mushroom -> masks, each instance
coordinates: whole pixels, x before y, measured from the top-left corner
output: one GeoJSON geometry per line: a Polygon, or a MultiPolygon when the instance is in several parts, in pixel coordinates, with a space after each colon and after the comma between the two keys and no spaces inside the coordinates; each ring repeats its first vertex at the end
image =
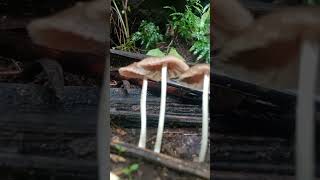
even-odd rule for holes
{"type": "Polygon", "coordinates": [[[215,40],[214,46],[218,45],[222,45],[233,37],[237,36],[242,30],[254,22],[254,18],[250,11],[244,7],[243,6],[238,0],[215,0],[212,5],[213,9],[212,14],[213,12],[213,25],[211,26],[212,30],[211,34],[215,40]]]}
{"type": "Polygon", "coordinates": [[[221,51],[220,58],[227,64],[237,65],[243,67],[249,71],[259,73],[263,75],[265,71],[276,71],[271,79],[271,83],[277,80],[284,84],[289,80],[293,81],[290,88],[298,88],[298,96],[296,112],[296,125],[297,129],[296,134],[297,155],[296,159],[297,169],[297,179],[312,179],[314,175],[314,117],[314,85],[318,64],[319,51],[313,47],[319,48],[320,32],[320,6],[309,7],[293,7],[280,9],[260,18],[237,37],[226,44],[221,51]],[[288,71],[287,76],[280,75],[284,70],[288,71]],[[300,72],[298,73],[300,64],[300,72]]]}
{"type": "Polygon", "coordinates": [[[160,112],[158,125],[157,136],[154,151],[158,153],[160,152],[161,148],[162,137],[163,133],[164,125],[165,112],[166,98],[167,82],[167,78],[175,78],[179,76],[181,74],[189,69],[189,66],[184,62],[185,61],[174,56],[169,55],[161,58],[147,58],[139,62],[138,62],[137,66],[144,68],[144,69],[150,73],[146,74],[147,78],[155,81],[161,81],[161,93],[160,112]]]}
{"type": "Polygon", "coordinates": [[[208,118],[209,109],[208,107],[209,97],[208,97],[210,86],[209,88],[210,78],[210,68],[209,64],[198,64],[193,66],[179,77],[179,81],[192,89],[203,90],[202,101],[202,133],[201,146],[199,156],[199,161],[202,162],[205,160],[206,150],[207,152],[208,140],[208,125],[209,127],[208,118]]]}
{"type": "Polygon", "coordinates": [[[120,178],[115,174],[111,172],[110,173],[110,180],[119,180],[120,178]]]}
{"type": "Polygon", "coordinates": [[[299,52],[303,39],[309,38],[319,39],[320,21],[320,7],[291,7],[287,8],[281,8],[259,18],[253,23],[247,27],[236,37],[226,43],[222,48],[215,62],[216,72],[222,71],[237,78],[242,76],[244,80],[248,80],[266,87],[276,89],[283,89],[281,88],[292,89],[297,88],[297,78],[299,66],[299,52]]]}
{"type": "Polygon", "coordinates": [[[148,73],[142,68],[140,68],[138,67],[136,62],[132,64],[131,64],[128,66],[120,68],[119,71],[120,75],[123,76],[130,78],[144,79],[143,80],[143,82],[141,96],[140,104],[141,120],[141,125],[140,136],[139,140],[138,147],[145,148],[146,146],[146,137],[147,129],[146,131],[147,126],[146,107],[147,87],[148,83],[146,75],[148,73]]]}
{"type": "Polygon", "coordinates": [[[105,53],[105,44],[107,33],[106,35],[105,23],[107,18],[106,16],[105,1],[101,0],[96,0],[88,2],[78,2],[74,6],[61,11],[53,15],[33,20],[27,27],[28,32],[32,40],[35,44],[48,47],[54,49],[75,52],[85,52],[100,55],[105,53]]]}

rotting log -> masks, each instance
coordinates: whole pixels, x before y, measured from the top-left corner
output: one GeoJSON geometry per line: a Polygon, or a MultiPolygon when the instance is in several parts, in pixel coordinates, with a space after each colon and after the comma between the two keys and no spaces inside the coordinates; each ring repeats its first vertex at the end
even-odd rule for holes
{"type": "MultiPolygon", "coordinates": [[[[86,87],[66,86],[64,92],[62,100],[57,100],[47,87],[36,85],[4,83],[0,83],[0,108],[1,118],[0,125],[1,129],[13,129],[25,128],[29,130],[35,130],[43,131],[45,126],[47,134],[52,131],[68,133],[69,129],[77,130],[78,133],[85,132],[95,132],[97,108],[99,97],[99,88],[93,87],[86,87]]],[[[115,89],[111,89],[111,119],[120,119],[124,125],[130,126],[140,122],[139,106],[140,108],[140,90],[135,89],[129,90],[128,94],[124,93],[124,89],[119,88],[115,89]]],[[[193,104],[184,104],[173,98],[168,98],[168,105],[167,122],[177,124],[189,126],[190,125],[201,124],[201,107],[193,104]]],[[[159,97],[149,94],[148,99],[148,118],[149,122],[156,123],[158,118],[158,111],[159,97]]]]}
{"type": "MultiPolygon", "coordinates": [[[[120,124],[125,127],[140,127],[140,89],[128,89],[128,90],[120,88],[111,88],[111,101],[110,106],[111,120],[120,124]]],[[[172,125],[179,126],[177,125],[188,127],[195,126],[201,127],[201,121],[202,123],[201,114],[201,106],[194,104],[189,104],[183,103],[176,99],[168,97],[167,100],[166,123],[172,125]]],[[[160,97],[152,95],[149,91],[147,98],[147,110],[148,126],[156,126],[158,121],[159,111],[160,97]]]]}
{"type": "MultiPolygon", "coordinates": [[[[70,178],[77,177],[80,179],[94,179],[96,174],[95,146],[96,126],[96,119],[97,107],[99,96],[99,89],[95,87],[65,87],[64,96],[60,101],[50,94],[47,88],[37,85],[5,83],[0,83],[0,111],[1,115],[0,122],[0,165],[2,169],[7,168],[14,172],[32,171],[36,174],[46,173],[54,177],[70,178]]],[[[172,104],[169,106],[180,107],[169,111],[172,115],[172,120],[185,124],[193,119],[181,119],[178,113],[185,112],[188,116],[194,113],[187,110],[196,110],[193,105],[188,105],[184,108],[177,100],[171,99],[167,101],[172,104]],[[182,111],[175,114],[174,110],[182,111]]],[[[123,98],[122,90],[116,89],[112,89],[112,97],[111,101],[120,102],[129,102],[130,100],[123,98]]],[[[128,90],[130,96],[133,104],[139,104],[140,95],[138,90],[128,90]]],[[[201,124],[201,117],[197,117],[197,113],[195,113],[193,123],[201,124]]],[[[159,101],[158,97],[149,94],[155,106],[159,101]]],[[[140,121],[138,113],[137,115],[136,122],[140,121]]],[[[157,112],[154,119],[156,121],[158,114],[157,112]]],[[[131,109],[132,113],[137,109],[131,109]]],[[[198,107],[197,111],[202,111],[198,107]]]]}

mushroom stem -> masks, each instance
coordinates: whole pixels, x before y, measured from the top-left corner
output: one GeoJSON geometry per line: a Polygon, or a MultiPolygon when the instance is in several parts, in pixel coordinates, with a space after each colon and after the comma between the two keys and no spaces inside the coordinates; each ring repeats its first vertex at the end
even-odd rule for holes
{"type": "Polygon", "coordinates": [[[210,84],[209,75],[205,73],[204,78],[203,90],[202,99],[202,135],[200,152],[199,157],[199,161],[202,162],[205,160],[207,150],[208,142],[208,126],[209,128],[208,122],[209,106],[208,108],[209,98],[209,82],[210,84]]]}
{"type": "Polygon", "coordinates": [[[146,107],[146,103],[147,91],[148,81],[146,77],[144,77],[143,80],[141,96],[140,105],[141,120],[141,124],[140,137],[138,147],[143,148],[147,147],[146,146],[146,137],[147,129],[146,131],[147,126],[146,107]]]}
{"type": "Polygon", "coordinates": [[[296,175],[297,179],[314,179],[315,171],[315,160],[314,151],[315,135],[314,130],[315,126],[314,117],[314,106],[315,86],[319,56],[319,45],[307,40],[303,42],[301,51],[300,60],[300,70],[299,75],[298,94],[296,112],[296,175]]]}
{"type": "Polygon", "coordinates": [[[159,120],[158,125],[157,136],[155,144],[154,152],[159,153],[160,153],[161,147],[162,138],[163,134],[164,124],[165,115],[166,101],[167,80],[167,64],[165,64],[162,66],[161,73],[161,94],[160,111],[159,120]]]}

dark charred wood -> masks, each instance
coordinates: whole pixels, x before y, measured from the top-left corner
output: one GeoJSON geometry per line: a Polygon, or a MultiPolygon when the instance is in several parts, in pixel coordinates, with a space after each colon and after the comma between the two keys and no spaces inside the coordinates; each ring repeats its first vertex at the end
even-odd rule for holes
{"type": "Polygon", "coordinates": [[[259,179],[268,180],[294,180],[296,179],[295,176],[284,175],[280,175],[264,173],[258,173],[244,172],[226,171],[214,171],[211,173],[211,177],[212,179],[221,180],[255,180],[259,179]]]}
{"type": "MultiPolygon", "coordinates": [[[[127,90],[120,88],[111,88],[111,98],[110,109],[111,119],[115,122],[120,124],[125,127],[139,127],[141,118],[140,111],[140,89],[131,89],[127,90]]],[[[202,111],[200,106],[196,104],[192,103],[187,104],[176,99],[168,97],[166,105],[166,121],[167,125],[182,126],[188,127],[193,126],[201,126],[202,121],[201,116],[202,111]]],[[[157,126],[159,116],[159,112],[160,96],[154,96],[149,91],[147,98],[147,105],[148,125],[155,127],[157,126]]]]}
{"type": "Polygon", "coordinates": [[[47,178],[51,176],[56,178],[60,178],[81,179],[97,179],[97,164],[95,160],[87,160],[67,159],[52,157],[36,156],[20,154],[6,153],[0,153],[0,166],[1,166],[0,177],[4,176],[5,172],[1,172],[2,170],[6,169],[10,172],[19,172],[10,176],[18,176],[17,178],[32,176],[29,172],[36,171],[37,173],[33,173],[33,179],[36,174],[41,177],[41,175],[47,178]]]}

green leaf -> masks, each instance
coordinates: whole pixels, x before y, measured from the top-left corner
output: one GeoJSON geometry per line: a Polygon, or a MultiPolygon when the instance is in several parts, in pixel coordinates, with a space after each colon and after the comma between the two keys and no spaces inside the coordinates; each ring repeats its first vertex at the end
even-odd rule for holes
{"type": "Polygon", "coordinates": [[[135,164],[137,163],[133,164],[128,167],[122,169],[122,173],[128,176],[129,176],[134,172],[136,172],[139,168],[139,164],[135,164]]]}
{"type": "Polygon", "coordinates": [[[126,151],[126,148],[120,145],[115,145],[115,147],[119,153],[122,153],[126,151]]]}
{"type": "Polygon", "coordinates": [[[159,57],[164,57],[165,55],[165,53],[164,53],[158,48],[150,50],[149,50],[146,55],[150,56],[159,57]]]}
{"type": "Polygon", "coordinates": [[[183,60],[185,59],[179,54],[175,48],[170,48],[168,55],[171,55],[183,60]]]}
{"type": "Polygon", "coordinates": [[[133,172],[134,172],[138,170],[139,168],[139,164],[133,164],[129,167],[132,173],[133,172]]]}
{"type": "Polygon", "coordinates": [[[122,172],[126,175],[130,175],[131,173],[130,174],[130,169],[129,168],[125,168],[121,170],[123,171],[122,172]]]}

